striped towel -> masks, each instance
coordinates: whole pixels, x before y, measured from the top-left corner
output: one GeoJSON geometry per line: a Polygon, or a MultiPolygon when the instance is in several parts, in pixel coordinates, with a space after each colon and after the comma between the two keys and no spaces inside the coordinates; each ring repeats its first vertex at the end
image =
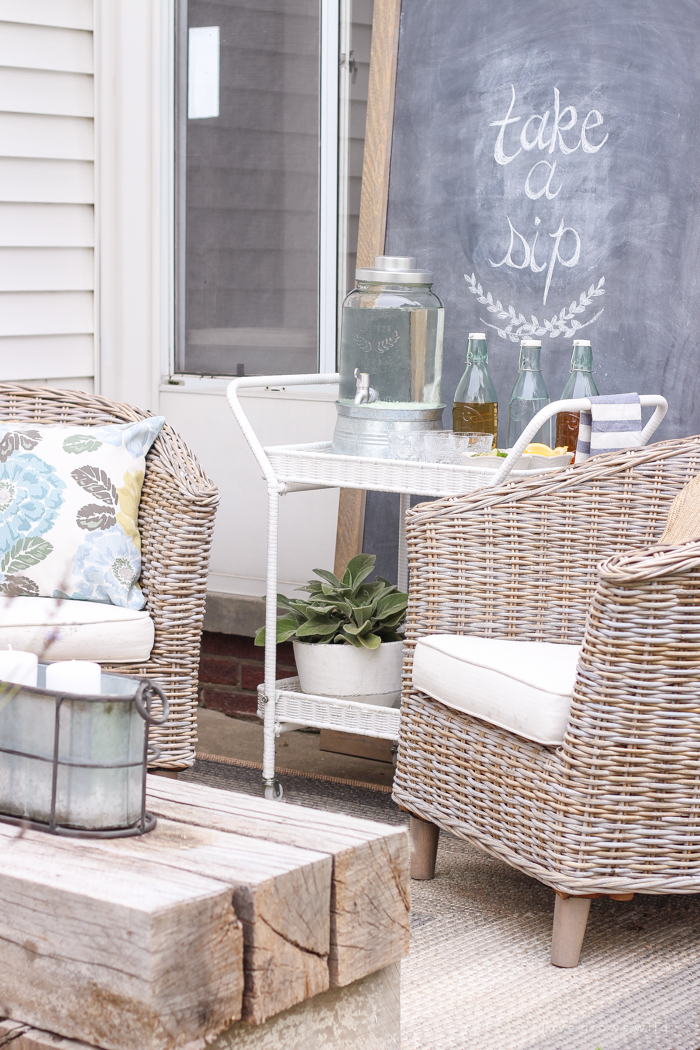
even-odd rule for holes
{"type": "Polygon", "coordinates": [[[639,395],[634,393],[590,397],[591,412],[581,411],[575,463],[585,462],[590,456],[639,447],[641,443],[641,408],[639,395]]]}

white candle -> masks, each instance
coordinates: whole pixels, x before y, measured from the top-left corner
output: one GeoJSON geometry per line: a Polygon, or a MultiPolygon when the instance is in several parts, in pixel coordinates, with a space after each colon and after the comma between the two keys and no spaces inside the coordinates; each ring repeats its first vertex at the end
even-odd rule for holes
{"type": "Polygon", "coordinates": [[[101,695],[101,668],[99,664],[93,662],[72,660],[53,663],[46,668],[46,688],[53,691],[87,695],[101,695]]]}
{"type": "Polygon", "coordinates": [[[9,682],[33,687],[37,686],[38,657],[31,653],[13,650],[10,646],[8,650],[0,650],[0,681],[9,682]]]}

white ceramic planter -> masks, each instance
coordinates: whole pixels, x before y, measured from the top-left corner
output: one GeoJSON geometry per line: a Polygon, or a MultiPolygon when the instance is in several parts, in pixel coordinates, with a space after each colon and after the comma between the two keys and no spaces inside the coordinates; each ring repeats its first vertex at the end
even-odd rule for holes
{"type": "Polygon", "coordinates": [[[316,695],[334,697],[381,706],[393,707],[399,704],[401,690],[401,676],[403,656],[403,641],[383,642],[376,650],[359,649],[349,644],[314,644],[293,640],[294,653],[302,692],[316,695]]]}

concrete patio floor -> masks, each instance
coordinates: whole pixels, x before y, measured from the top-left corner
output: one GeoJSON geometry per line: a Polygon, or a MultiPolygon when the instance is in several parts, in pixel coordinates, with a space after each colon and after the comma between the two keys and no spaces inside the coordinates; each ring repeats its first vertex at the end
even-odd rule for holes
{"type": "MultiPolygon", "coordinates": [[[[359,781],[373,785],[391,786],[394,769],[390,764],[369,759],[346,756],[319,750],[320,734],[316,731],[294,731],[282,735],[277,742],[277,766],[291,770],[359,781]]],[[[263,730],[260,722],[230,717],[213,710],[198,708],[198,753],[261,763],[263,750],[263,730]]]]}

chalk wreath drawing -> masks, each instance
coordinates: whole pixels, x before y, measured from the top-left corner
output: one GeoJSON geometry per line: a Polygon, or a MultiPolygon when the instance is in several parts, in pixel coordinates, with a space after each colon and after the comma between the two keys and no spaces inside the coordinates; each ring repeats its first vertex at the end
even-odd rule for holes
{"type": "Polygon", "coordinates": [[[591,284],[588,290],[581,293],[578,301],[573,301],[550,320],[544,319],[542,325],[534,314],[529,323],[524,315],[511,305],[506,310],[499,300],[494,301],[491,293],[484,294],[482,285],[478,282],[474,273],[470,275],[463,274],[470,292],[477,296],[478,301],[487,307],[488,312],[497,314],[499,319],[510,318],[510,323],[502,328],[481,318],[482,323],[496,330],[500,337],[518,343],[522,338],[549,335],[551,339],[563,334],[570,338],[578,331],[595,322],[603,312],[603,307],[594,316],[584,323],[577,321],[575,315],[583,313],[595,298],[605,294],[605,276],[601,277],[597,285],[591,284]]]}

